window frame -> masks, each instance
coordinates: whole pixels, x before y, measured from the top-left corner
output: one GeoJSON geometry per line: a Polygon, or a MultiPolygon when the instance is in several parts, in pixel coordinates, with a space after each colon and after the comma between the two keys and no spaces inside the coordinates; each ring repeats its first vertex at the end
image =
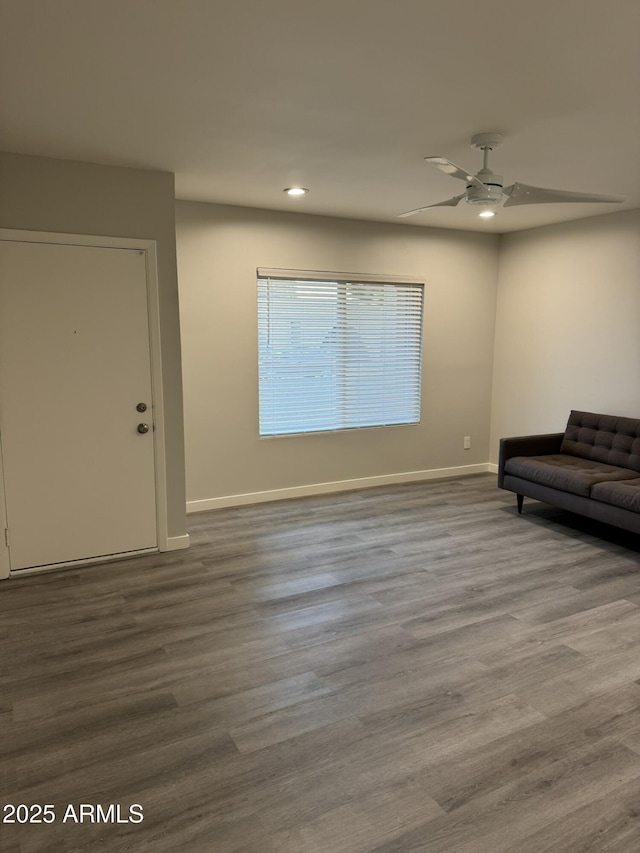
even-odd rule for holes
{"type": "MultiPolygon", "coordinates": [[[[374,284],[393,286],[412,286],[420,289],[420,304],[418,318],[418,357],[416,361],[417,373],[417,420],[403,423],[372,424],[331,427],[324,429],[297,429],[286,432],[260,433],[260,368],[258,364],[258,433],[260,439],[272,439],[351,432],[372,429],[385,429],[414,427],[420,425],[422,418],[422,372],[424,349],[424,320],[426,281],[422,278],[397,275],[382,275],[366,273],[350,273],[320,270],[304,270],[258,267],[256,271],[256,296],[258,297],[260,280],[273,279],[278,281],[331,283],[342,284],[374,284]]],[[[260,358],[260,333],[259,302],[257,298],[257,318],[258,362],[260,358]]]]}

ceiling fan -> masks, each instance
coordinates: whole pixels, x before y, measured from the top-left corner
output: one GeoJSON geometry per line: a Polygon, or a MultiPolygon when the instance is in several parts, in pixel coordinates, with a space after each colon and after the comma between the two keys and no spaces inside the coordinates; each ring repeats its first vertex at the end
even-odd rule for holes
{"type": "Polygon", "coordinates": [[[495,173],[488,166],[489,152],[501,145],[504,137],[499,133],[486,132],[473,135],[470,146],[483,151],[483,167],[475,176],[442,156],[432,156],[423,158],[447,174],[466,182],[466,191],[450,199],[399,214],[400,218],[408,217],[432,208],[444,206],[456,206],[462,201],[480,208],[480,216],[495,216],[495,208],[503,202],[504,207],[520,205],[571,202],[594,203],[619,203],[625,201],[624,197],[547,189],[531,186],[517,182],[504,188],[502,176],[495,173]]]}

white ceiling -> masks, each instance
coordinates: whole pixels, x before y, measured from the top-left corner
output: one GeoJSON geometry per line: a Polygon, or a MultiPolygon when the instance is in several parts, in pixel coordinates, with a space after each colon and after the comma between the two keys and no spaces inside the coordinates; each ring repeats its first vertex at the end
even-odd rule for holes
{"type": "Polygon", "coordinates": [[[0,0],[0,147],[7,151],[175,172],[177,197],[362,219],[502,232],[640,206],[640,0],[329,0],[0,0]],[[481,154],[468,146],[472,133],[502,131],[506,143],[492,155],[491,165],[505,180],[567,190],[626,195],[624,205],[556,204],[504,209],[491,221],[480,220],[468,205],[430,211],[408,220],[397,220],[398,213],[460,194],[465,185],[422,162],[425,155],[442,155],[474,172],[481,167],[481,154]],[[294,183],[311,188],[308,196],[293,200],[281,191],[294,183]]]}

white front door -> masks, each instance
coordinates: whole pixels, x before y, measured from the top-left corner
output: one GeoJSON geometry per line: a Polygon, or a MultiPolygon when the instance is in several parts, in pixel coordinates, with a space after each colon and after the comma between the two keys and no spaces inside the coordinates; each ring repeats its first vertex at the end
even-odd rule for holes
{"type": "Polygon", "coordinates": [[[152,394],[145,252],[135,249],[0,240],[0,433],[11,570],[44,566],[154,548],[157,544],[156,499],[152,394]]]}

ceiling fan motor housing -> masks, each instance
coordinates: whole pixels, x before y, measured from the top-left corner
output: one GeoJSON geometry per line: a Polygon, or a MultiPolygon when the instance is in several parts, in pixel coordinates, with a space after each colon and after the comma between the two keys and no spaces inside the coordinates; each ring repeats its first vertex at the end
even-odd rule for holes
{"type": "Polygon", "coordinates": [[[472,184],[467,184],[466,197],[467,203],[487,206],[500,203],[503,197],[503,177],[488,170],[482,169],[476,176],[485,186],[482,188],[472,184]]]}

